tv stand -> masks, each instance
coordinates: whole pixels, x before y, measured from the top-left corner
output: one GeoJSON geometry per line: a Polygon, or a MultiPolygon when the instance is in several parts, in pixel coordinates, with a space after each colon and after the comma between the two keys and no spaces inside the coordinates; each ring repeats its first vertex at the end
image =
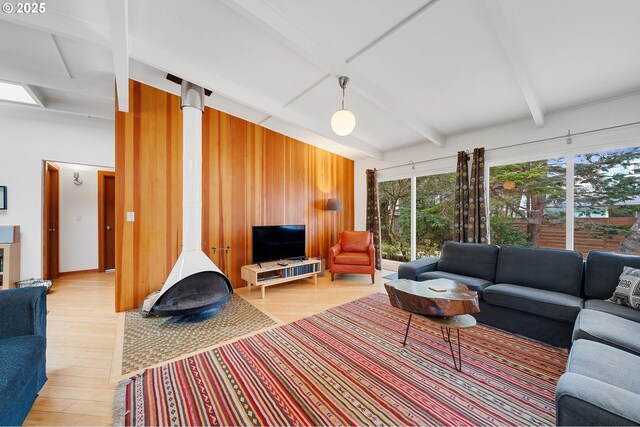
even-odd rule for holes
{"type": "Polygon", "coordinates": [[[317,284],[317,276],[320,272],[321,268],[321,259],[310,258],[312,259],[293,261],[284,261],[264,262],[257,264],[246,265],[241,268],[241,276],[247,283],[250,290],[252,285],[261,287],[262,298],[264,299],[266,287],[297,280],[312,277],[314,280],[314,284],[317,284]]]}

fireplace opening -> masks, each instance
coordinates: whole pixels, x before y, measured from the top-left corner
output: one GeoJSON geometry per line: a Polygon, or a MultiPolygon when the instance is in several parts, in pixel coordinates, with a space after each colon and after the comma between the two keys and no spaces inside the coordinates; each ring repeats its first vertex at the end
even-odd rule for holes
{"type": "Polygon", "coordinates": [[[181,315],[191,315],[203,311],[208,311],[223,305],[229,300],[233,292],[233,289],[230,282],[223,274],[213,271],[202,271],[187,277],[179,281],[166,291],[156,302],[153,308],[152,313],[157,316],[162,317],[181,315]]]}

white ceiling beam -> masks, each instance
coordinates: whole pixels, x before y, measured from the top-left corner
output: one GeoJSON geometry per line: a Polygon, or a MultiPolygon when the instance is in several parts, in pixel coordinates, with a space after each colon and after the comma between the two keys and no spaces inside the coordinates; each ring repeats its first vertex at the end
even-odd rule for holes
{"type": "Polygon", "coordinates": [[[39,91],[34,87],[32,87],[26,84],[22,84],[23,87],[40,107],[45,107],[45,99],[39,91]]]}
{"type": "MultiPolygon", "coordinates": [[[[214,90],[218,94],[237,102],[249,106],[265,113],[299,126],[326,138],[336,140],[336,135],[332,134],[324,125],[304,115],[286,108],[274,101],[240,85],[220,77],[208,71],[196,66],[135,38],[130,38],[130,58],[162,71],[173,74],[200,86],[214,90]]],[[[383,152],[378,148],[351,135],[339,139],[340,143],[355,149],[369,156],[379,159],[383,159],[383,152]]]]}
{"type": "Polygon", "coordinates": [[[0,14],[0,19],[9,22],[67,38],[94,43],[108,49],[111,48],[108,28],[101,25],[80,20],[67,15],[62,14],[48,8],[46,13],[38,14],[19,14],[13,13],[9,14],[3,13],[0,14]]]}
{"type": "Polygon", "coordinates": [[[85,102],[81,103],[52,99],[47,99],[45,107],[46,111],[52,111],[88,117],[94,117],[103,119],[114,120],[115,115],[112,103],[105,103],[85,102]]]}
{"type": "Polygon", "coordinates": [[[4,63],[0,63],[0,80],[23,83],[36,86],[69,92],[95,96],[108,99],[113,99],[113,86],[93,81],[78,79],[72,79],[60,76],[56,76],[45,72],[36,71],[29,69],[12,67],[4,63]]]}
{"type": "Polygon", "coordinates": [[[93,117],[103,119],[114,120],[114,112],[112,104],[105,104],[97,105],[94,103],[84,103],[81,105],[60,100],[51,99],[46,101],[46,107],[24,104],[4,102],[0,101],[0,110],[7,108],[12,110],[17,109],[28,110],[45,113],[50,112],[61,113],[87,117],[93,117]]]}
{"type": "Polygon", "coordinates": [[[60,64],[65,73],[68,78],[72,78],[74,76],[72,76],[67,64],[62,53],[56,40],[54,35],[50,33],[49,32],[49,37],[51,41],[54,50],[57,54],[60,64]]]}
{"type": "Polygon", "coordinates": [[[528,71],[528,69],[510,22],[514,20],[513,5],[510,1],[502,2],[499,0],[483,0],[504,51],[506,55],[534,121],[537,127],[544,127],[544,110],[536,90],[534,82],[528,71]]]}
{"type": "Polygon", "coordinates": [[[129,41],[128,18],[128,0],[109,0],[107,4],[109,19],[111,46],[114,68],[118,106],[118,110],[122,112],[129,112],[129,41]]]}
{"type": "Polygon", "coordinates": [[[225,4],[263,29],[325,71],[335,76],[345,75],[350,78],[350,85],[370,101],[402,123],[415,131],[429,141],[441,147],[445,145],[445,138],[402,102],[393,95],[368,78],[365,73],[361,72],[312,38],[300,28],[267,3],[260,0],[222,0],[225,4]]]}

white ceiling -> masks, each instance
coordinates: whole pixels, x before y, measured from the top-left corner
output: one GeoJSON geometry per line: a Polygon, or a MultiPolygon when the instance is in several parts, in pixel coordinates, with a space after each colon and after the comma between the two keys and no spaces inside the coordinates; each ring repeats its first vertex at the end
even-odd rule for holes
{"type": "Polygon", "coordinates": [[[178,94],[179,87],[163,78],[169,72],[214,91],[206,104],[352,159],[368,156],[382,159],[386,151],[421,143],[444,145],[452,135],[524,119],[543,127],[545,114],[640,91],[640,56],[637,43],[640,38],[640,0],[355,0],[326,0],[313,2],[294,0],[92,0],[58,0],[46,3],[46,12],[39,15],[0,14],[0,79],[30,85],[40,97],[44,107],[29,107],[112,119],[115,99],[114,81],[118,82],[120,109],[128,109],[127,77],[178,94]],[[330,116],[340,105],[339,74],[351,77],[345,104],[357,117],[356,130],[348,137],[338,137],[329,129],[330,116]]]}

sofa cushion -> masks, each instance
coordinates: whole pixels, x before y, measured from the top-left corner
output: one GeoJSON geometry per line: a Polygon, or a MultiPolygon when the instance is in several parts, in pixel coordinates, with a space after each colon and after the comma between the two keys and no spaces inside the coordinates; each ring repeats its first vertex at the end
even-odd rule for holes
{"type": "Polygon", "coordinates": [[[610,252],[592,251],[587,256],[585,275],[585,296],[590,299],[606,299],[611,297],[618,283],[620,274],[625,266],[637,268],[640,268],[640,256],[618,254],[610,252]]]}
{"type": "Polygon", "coordinates": [[[556,391],[557,425],[627,425],[640,422],[640,383],[635,376],[627,373],[640,371],[640,358],[629,353],[593,341],[579,340],[573,344],[568,360],[566,372],[559,380],[556,391]]]}
{"type": "Polygon", "coordinates": [[[368,253],[350,252],[342,252],[335,257],[335,264],[354,265],[369,265],[370,261],[368,253]]]}
{"type": "Polygon", "coordinates": [[[608,300],[609,302],[633,308],[640,309],[640,269],[636,269],[632,267],[624,267],[624,268],[619,278],[618,284],[612,296],[608,300]]]}
{"type": "Polygon", "coordinates": [[[442,278],[448,279],[465,284],[469,289],[480,293],[483,289],[492,284],[492,282],[480,278],[461,275],[442,271],[432,271],[430,272],[425,272],[418,275],[417,280],[420,281],[430,280],[442,278]]]}
{"type": "Polygon", "coordinates": [[[583,259],[579,252],[566,250],[512,246],[500,247],[495,283],[507,283],[562,293],[579,297],[582,281],[583,259]]]}
{"type": "Polygon", "coordinates": [[[486,303],[521,311],[551,319],[569,323],[574,322],[580,310],[582,301],[579,297],[551,291],[510,284],[501,283],[487,287],[483,292],[482,297],[486,303]]]}
{"type": "Polygon", "coordinates": [[[0,399],[0,413],[4,413],[2,409],[3,402],[11,404],[10,396],[19,394],[28,383],[31,382],[33,377],[37,375],[37,368],[45,354],[46,350],[46,340],[43,336],[29,335],[23,335],[0,340],[0,389],[3,395],[7,397],[6,399],[0,399]]]}
{"type": "Polygon", "coordinates": [[[594,379],[608,383],[640,395],[640,383],[635,375],[628,375],[629,372],[640,372],[640,358],[630,353],[595,342],[586,340],[579,340],[573,344],[567,364],[566,371],[567,372],[588,376],[594,379]]]}
{"type": "Polygon", "coordinates": [[[578,316],[575,323],[572,337],[573,341],[584,339],[598,342],[630,352],[640,355],[640,324],[631,320],[619,317],[612,314],[594,310],[587,309],[583,309],[578,316]]]}
{"type": "Polygon", "coordinates": [[[477,277],[490,282],[494,282],[497,258],[499,249],[496,245],[463,243],[446,241],[443,246],[437,268],[438,270],[470,277],[477,277]]]}
{"type": "Polygon", "coordinates": [[[584,308],[594,310],[600,311],[608,313],[624,318],[638,322],[640,322],[640,310],[634,309],[630,307],[615,304],[604,300],[591,299],[584,302],[584,308]]]}
{"type": "Polygon", "coordinates": [[[343,231],[341,237],[340,244],[341,242],[342,251],[347,252],[368,252],[368,248],[371,242],[371,232],[367,231],[343,231]]]}

